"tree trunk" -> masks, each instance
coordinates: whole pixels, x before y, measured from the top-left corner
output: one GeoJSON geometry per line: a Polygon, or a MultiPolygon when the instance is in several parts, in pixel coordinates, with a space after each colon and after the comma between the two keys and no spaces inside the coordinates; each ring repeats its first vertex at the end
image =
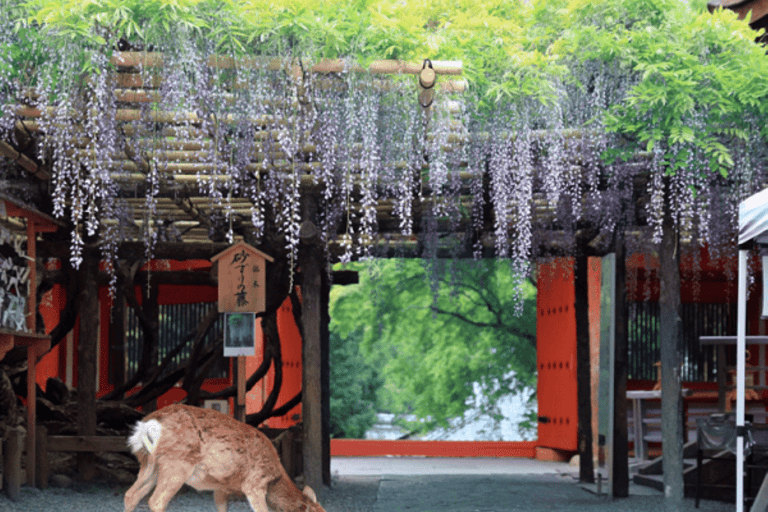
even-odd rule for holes
{"type": "Polygon", "coordinates": [[[575,261],[574,275],[575,297],[577,377],[578,427],[577,432],[579,460],[579,482],[594,483],[594,468],[592,452],[592,428],[590,354],[589,325],[588,260],[586,244],[579,244],[575,261]]]}
{"type": "MultiPolygon", "coordinates": [[[[680,280],[678,234],[669,200],[667,200],[663,223],[662,241],[659,250],[660,268],[659,272],[660,286],[660,313],[659,338],[661,357],[662,421],[663,479],[664,477],[665,511],[678,511],[682,505],[684,497],[683,466],[683,447],[680,348],[680,280]]],[[[670,180],[665,178],[665,198],[670,198],[670,180]]]]}

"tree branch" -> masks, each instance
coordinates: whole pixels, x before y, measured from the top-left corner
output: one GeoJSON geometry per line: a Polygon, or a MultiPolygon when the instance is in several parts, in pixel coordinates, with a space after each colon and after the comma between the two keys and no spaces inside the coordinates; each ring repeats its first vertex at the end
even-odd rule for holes
{"type": "Polygon", "coordinates": [[[430,309],[436,313],[442,314],[456,318],[461,321],[480,328],[492,328],[501,329],[513,335],[521,338],[532,343],[536,341],[535,335],[528,333],[501,322],[497,315],[497,321],[492,323],[488,322],[479,322],[471,319],[459,313],[451,311],[444,310],[435,306],[431,306],[430,309]]]}
{"type": "MultiPolygon", "coordinates": [[[[203,341],[218,317],[218,308],[215,304],[209,310],[203,319],[197,327],[194,336],[193,348],[189,358],[192,362],[196,360],[203,346],[203,341]]],[[[189,393],[190,387],[197,373],[193,367],[185,376],[182,384],[182,388],[189,393]]]]}
{"type": "MultiPolygon", "coordinates": [[[[125,402],[134,407],[142,405],[162,395],[175,385],[188,370],[191,365],[191,360],[186,360],[188,361],[178,367],[172,372],[156,382],[151,386],[146,386],[136,393],[126,398],[125,402]]],[[[209,348],[205,352],[200,359],[203,361],[208,362],[223,345],[223,337],[219,337],[217,341],[209,348]]]]}

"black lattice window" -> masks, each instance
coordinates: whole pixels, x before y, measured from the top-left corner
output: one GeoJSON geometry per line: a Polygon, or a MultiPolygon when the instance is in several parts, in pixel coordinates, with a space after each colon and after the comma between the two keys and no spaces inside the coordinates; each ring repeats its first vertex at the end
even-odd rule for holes
{"type": "MultiPolygon", "coordinates": [[[[736,304],[685,303],[681,305],[682,349],[682,381],[701,381],[714,382],[716,378],[716,360],[714,347],[699,347],[699,336],[712,336],[735,334],[736,304]]],[[[629,378],[640,380],[657,380],[657,371],[653,364],[660,359],[659,342],[659,304],[655,302],[629,302],[628,324],[629,378]]]]}
{"type": "MultiPolygon", "coordinates": [[[[162,361],[164,357],[200,323],[210,308],[216,306],[216,302],[208,303],[159,305],[159,332],[158,361],[162,361]]],[[[126,338],[126,355],[127,359],[126,378],[131,378],[137,370],[141,357],[143,341],[143,334],[139,320],[133,310],[128,310],[128,316],[126,338]]],[[[227,378],[229,367],[227,359],[223,357],[222,351],[218,351],[216,355],[217,361],[209,374],[209,378],[227,378]]],[[[171,372],[178,365],[186,361],[192,350],[193,340],[190,340],[173,359],[171,364],[166,368],[164,374],[171,372]]],[[[204,342],[207,345],[213,343],[223,335],[223,322],[220,315],[209,331],[204,342]]]]}

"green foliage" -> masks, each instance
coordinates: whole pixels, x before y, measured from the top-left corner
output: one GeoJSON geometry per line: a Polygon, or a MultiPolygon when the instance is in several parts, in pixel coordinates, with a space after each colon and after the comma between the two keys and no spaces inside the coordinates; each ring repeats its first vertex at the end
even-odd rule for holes
{"type": "Polygon", "coordinates": [[[751,125],[766,112],[768,89],[763,78],[768,70],[764,49],[752,42],[756,34],[731,11],[704,12],[701,6],[692,12],[687,4],[671,0],[621,1],[606,4],[584,3],[573,11],[585,25],[562,41],[564,51],[570,51],[583,62],[591,59],[618,64],[623,73],[634,76],[637,82],[628,92],[624,101],[610,106],[604,118],[607,129],[621,134],[650,151],[661,148],[669,175],[678,171],[685,161],[669,149],[675,146],[689,148],[700,153],[712,172],[726,177],[734,164],[731,151],[724,143],[744,144],[755,127],[751,125]]]}
{"type": "Polygon", "coordinates": [[[361,335],[359,330],[350,333],[345,338],[332,331],[330,337],[330,410],[331,436],[335,438],[363,438],[365,432],[375,424],[378,404],[377,394],[382,382],[374,366],[366,362],[360,353],[359,347],[361,335]]]}
{"type": "MultiPolygon", "coordinates": [[[[163,44],[170,34],[189,33],[215,45],[217,51],[239,55],[293,55],[312,62],[322,58],[347,58],[364,64],[376,59],[401,59],[418,61],[425,58],[461,61],[479,110],[493,112],[495,107],[533,100],[546,104],[557,102],[564,83],[579,83],[583,78],[577,70],[589,62],[604,62],[636,81],[624,99],[604,111],[606,127],[649,149],[687,144],[696,146],[708,159],[712,171],[726,175],[733,162],[728,146],[717,145],[724,139],[742,141],[750,131],[743,110],[762,116],[767,109],[768,87],[764,79],[768,68],[763,49],[752,42],[756,35],[729,10],[708,14],[703,3],[679,0],[612,0],[604,3],[587,0],[477,0],[405,2],[394,0],[63,0],[22,0],[27,15],[16,9],[11,15],[22,33],[18,48],[29,47],[33,37],[45,37],[64,45],[75,40],[89,49],[112,48],[120,37],[144,47],[163,44]],[[702,128],[694,133],[689,124],[692,115],[703,116],[702,128]]],[[[86,71],[91,59],[82,57],[83,66],[86,71]]]]}
{"type": "Polygon", "coordinates": [[[385,383],[379,392],[383,409],[398,414],[414,414],[424,423],[409,426],[425,430],[436,425],[446,426],[449,418],[460,417],[469,408],[475,382],[482,384],[487,406],[491,408],[500,396],[535,386],[535,288],[513,274],[507,262],[493,260],[433,262],[434,268],[422,260],[384,260],[351,265],[361,273],[359,285],[332,288],[331,302],[331,330],[343,338],[356,333],[361,333],[361,349],[366,360],[380,370],[385,383]],[[524,299],[522,315],[514,312],[519,293],[524,299]]]}

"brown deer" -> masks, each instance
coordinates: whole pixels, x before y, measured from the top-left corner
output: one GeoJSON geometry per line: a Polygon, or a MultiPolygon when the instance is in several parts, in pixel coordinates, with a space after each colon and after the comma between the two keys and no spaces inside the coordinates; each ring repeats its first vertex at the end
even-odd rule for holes
{"type": "Polygon", "coordinates": [[[164,512],[169,502],[185,483],[198,490],[213,490],[217,512],[227,512],[229,496],[244,495],[254,512],[326,512],[317,502],[314,492],[307,486],[302,493],[298,490],[285,471],[272,444],[266,436],[255,428],[216,411],[177,404],[156,411],[137,423],[127,443],[141,464],[137,480],[125,495],[125,512],[132,512],[140,501],[155,487],[154,492],[148,501],[152,512],[164,512]]]}

